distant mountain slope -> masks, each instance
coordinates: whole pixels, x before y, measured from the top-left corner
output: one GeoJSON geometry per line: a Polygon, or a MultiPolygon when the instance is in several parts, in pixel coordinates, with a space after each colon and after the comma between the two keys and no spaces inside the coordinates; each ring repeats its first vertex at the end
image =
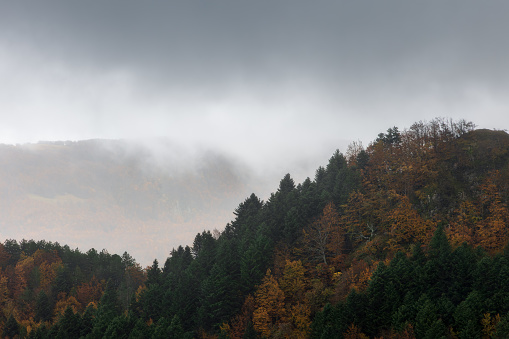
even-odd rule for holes
{"type": "Polygon", "coordinates": [[[99,250],[105,248],[115,253],[121,253],[126,250],[142,263],[149,263],[156,257],[165,258],[173,247],[192,241],[196,233],[205,229],[222,228],[233,217],[232,212],[237,204],[254,189],[249,184],[247,169],[226,156],[207,151],[180,149],[172,143],[162,140],[154,141],[150,144],[131,141],[90,140],[74,142],[46,142],[17,146],[0,144],[0,238],[25,238],[44,239],[66,243],[84,250],[93,247],[99,250]],[[147,253],[149,247],[153,252],[147,253]]]}

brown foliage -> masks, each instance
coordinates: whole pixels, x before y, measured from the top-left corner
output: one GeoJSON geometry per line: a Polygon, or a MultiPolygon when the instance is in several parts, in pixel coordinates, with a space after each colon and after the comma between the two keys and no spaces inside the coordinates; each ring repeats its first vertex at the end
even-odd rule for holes
{"type": "Polygon", "coordinates": [[[334,299],[335,302],[344,301],[353,288],[354,289],[359,292],[365,291],[368,286],[370,278],[375,271],[378,265],[378,261],[370,264],[363,260],[358,260],[354,259],[351,264],[349,268],[342,274],[338,278],[334,299]]]}
{"type": "Polygon", "coordinates": [[[52,285],[56,278],[58,270],[63,267],[61,259],[57,256],[51,259],[54,260],[44,261],[39,265],[40,279],[40,287],[48,293],[52,285]]]}
{"type": "Polygon", "coordinates": [[[253,322],[253,313],[255,309],[255,300],[252,295],[248,295],[245,300],[241,310],[240,314],[236,315],[231,322],[231,326],[230,326],[228,334],[231,339],[239,339],[243,338],[244,334],[249,322],[253,322]]]}
{"type": "Polygon", "coordinates": [[[472,200],[463,201],[455,213],[455,217],[447,231],[453,245],[457,246],[466,241],[475,246],[480,246],[492,254],[502,250],[509,240],[509,236],[506,225],[509,223],[509,209],[502,199],[500,190],[494,182],[500,174],[496,171],[489,175],[484,182],[480,185],[480,195],[476,200],[472,200]]]}
{"type": "Polygon", "coordinates": [[[15,273],[16,285],[13,291],[15,300],[16,298],[17,300],[26,288],[30,277],[30,274],[34,268],[34,258],[31,256],[27,256],[23,253],[22,253],[18,262],[15,267],[15,273]]]}
{"type": "Polygon", "coordinates": [[[344,338],[347,339],[369,339],[369,337],[362,333],[360,329],[353,324],[351,324],[348,329],[344,334],[344,338]]]}
{"type": "Polygon", "coordinates": [[[60,292],[57,298],[58,300],[55,306],[54,313],[57,317],[58,319],[58,316],[63,316],[65,312],[65,310],[70,306],[74,313],[77,313],[81,306],[74,296],[69,296],[65,293],[61,293],[60,292]]]}
{"type": "Polygon", "coordinates": [[[395,248],[391,249],[394,254],[398,250],[403,249],[403,245],[406,245],[418,242],[421,243],[426,243],[431,239],[435,226],[432,221],[423,219],[412,206],[407,196],[398,195],[394,198],[398,201],[396,205],[390,212],[387,217],[390,225],[390,233],[391,239],[396,244],[395,248]]]}
{"type": "Polygon", "coordinates": [[[104,288],[104,282],[98,281],[94,275],[89,282],[83,283],[79,286],[76,291],[77,299],[81,305],[81,309],[86,308],[89,303],[93,302],[97,303],[100,299],[102,295],[104,288]]]}
{"type": "Polygon", "coordinates": [[[322,216],[310,225],[303,231],[304,235],[304,243],[312,257],[314,259],[327,265],[333,263],[341,263],[343,258],[343,251],[345,240],[345,232],[344,227],[341,223],[340,217],[333,203],[328,203],[323,210],[322,216]]]}

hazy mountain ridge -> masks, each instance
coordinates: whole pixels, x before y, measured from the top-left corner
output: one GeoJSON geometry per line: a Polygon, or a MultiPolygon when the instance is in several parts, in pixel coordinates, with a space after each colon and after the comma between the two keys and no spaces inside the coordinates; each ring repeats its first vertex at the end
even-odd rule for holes
{"type": "Polygon", "coordinates": [[[165,257],[174,246],[191,241],[194,234],[204,229],[221,228],[233,217],[232,212],[237,203],[255,188],[249,184],[249,173],[246,167],[224,155],[205,150],[178,149],[178,145],[162,140],[149,144],[138,141],[114,140],[88,140],[73,142],[44,142],[22,145],[0,145],[0,210],[2,214],[0,235],[4,238],[23,238],[46,239],[68,243],[72,246],[85,243],[94,248],[103,248],[116,252],[127,250],[142,262],[149,262],[156,256],[165,257]],[[140,256],[141,248],[152,245],[157,252],[146,258],[140,256]],[[144,234],[145,243],[140,248],[140,239],[132,234],[144,234]]]}

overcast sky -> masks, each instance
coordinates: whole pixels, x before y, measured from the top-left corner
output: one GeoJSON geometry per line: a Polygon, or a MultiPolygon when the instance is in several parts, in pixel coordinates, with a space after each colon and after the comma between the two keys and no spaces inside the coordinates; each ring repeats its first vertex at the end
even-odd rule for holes
{"type": "Polygon", "coordinates": [[[282,161],[298,161],[331,154],[335,148],[345,149],[350,141],[360,139],[365,145],[391,126],[408,127],[414,122],[440,116],[473,120],[479,127],[509,129],[509,1],[326,1],[290,0],[222,1],[133,1],[127,0],[89,1],[0,1],[0,7],[0,143],[22,143],[43,140],[74,140],[96,138],[139,138],[161,136],[188,143],[202,143],[248,157],[252,164],[282,161]]]}

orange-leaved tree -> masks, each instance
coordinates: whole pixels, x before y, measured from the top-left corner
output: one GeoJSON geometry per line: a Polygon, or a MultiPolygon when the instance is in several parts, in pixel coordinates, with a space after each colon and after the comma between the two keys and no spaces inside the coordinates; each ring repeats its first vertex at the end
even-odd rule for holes
{"type": "Polygon", "coordinates": [[[343,251],[345,240],[345,232],[344,227],[341,223],[341,219],[333,203],[328,203],[323,210],[323,212],[319,219],[312,223],[307,228],[303,230],[304,236],[304,242],[311,255],[315,260],[327,265],[333,263],[342,262],[343,251]]]}
{"type": "Polygon", "coordinates": [[[432,220],[424,220],[420,214],[413,208],[407,196],[397,195],[396,199],[397,201],[396,205],[388,214],[388,221],[390,225],[390,234],[392,242],[396,246],[392,250],[395,252],[403,248],[403,246],[418,242],[419,243],[427,243],[432,236],[435,226],[432,220]]]}
{"type": "Polygon", "coordinates": [[[286,313],[284,301],[285,297],[284,293],[281,289],[278,282],[269,269],[268,269],[262,283],[258,288],[255,294],[255,309],[253,313],[253,325],[256,331],[269,338],[277,329],[278,323],[286,321],[286,313]]]}
{"type": "Polygon", "coordinates": [[[89,282],[82,283],[77,289],[76,293],[77,295],[77,299],[80,303],[82,309],[86,308],[89,304],[89,303],[93,302],[98,303],[102,295],[104,288],[104,281],[99,281],[94,275],[89,282]]]}
{"type": "Polygon", "coordinates": [[[452,220],[448,233],[454,246],[458,245],[465,241],[475,246],[480,246],[492,254],[502,250],[509,240],[509,233],[506,226],[509,222],[509,210],[506,204],[502,199],[500,189],[494,182],[499,174],[498,171],[493,171],[479,187],[480,191],[479,197],[474,200],[467,200],[462,202],[456,211],[454,220],[452,220]]]}
{"type": "Polygon", "coordinates": [[[500,250],[506,245],[508,238],[507,226],[509,222],[509,212],[506,204],[502,201],[500,192],[493,180],[499,173],[495,170],[481,186],[481,211],[483,220],[478,224],[477,231],[477,242],[490,253],[494,253],[500,250]]]}

